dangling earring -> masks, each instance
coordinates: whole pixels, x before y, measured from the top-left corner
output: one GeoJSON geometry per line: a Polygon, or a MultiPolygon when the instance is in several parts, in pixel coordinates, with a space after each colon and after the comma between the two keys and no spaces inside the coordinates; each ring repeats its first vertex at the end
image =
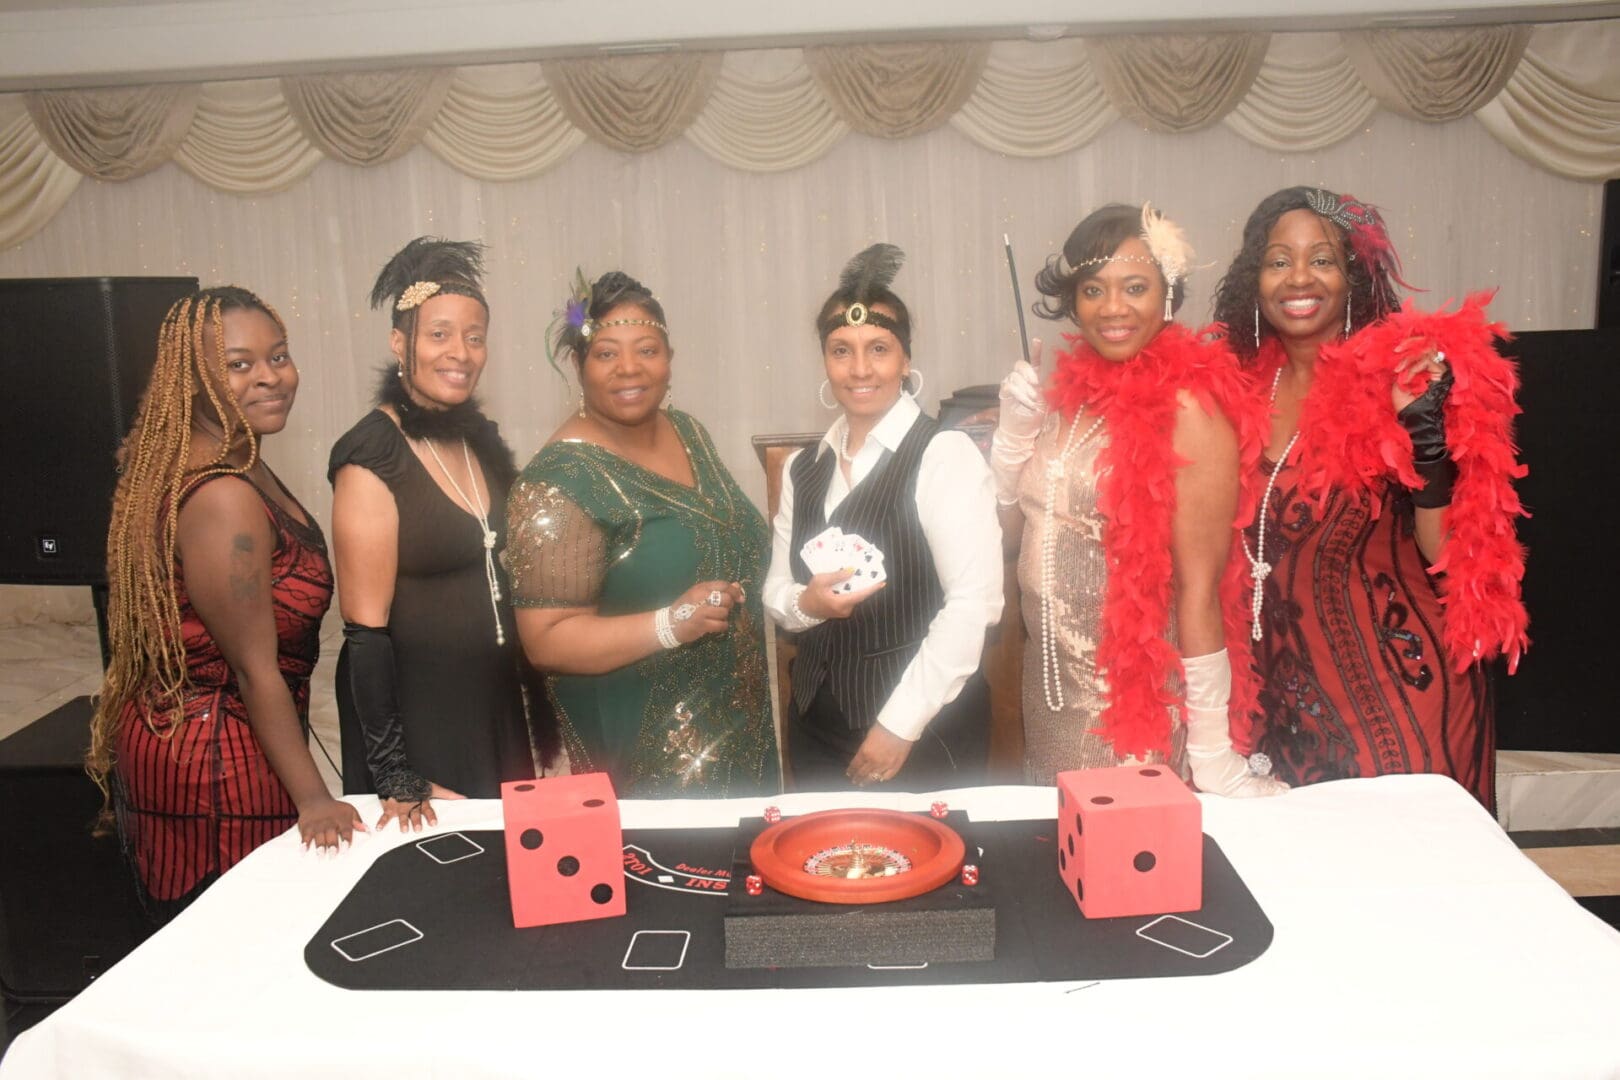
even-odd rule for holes
{"type": "Polygon", "coordinates": [[[924,385],[924,376],[919,368],[913,367],[902,380],[902,391],[915,401],[921,393],[924,385]],[[917,385],[915,390],[911,390],[907,388],[906,383],[911,375],[915,375],[917,379],[917,385]]]}
{"type": "Polygon", "coordinates": [[[1173,284],[1167,288],[1164,310],[1164,321],[1167,323],[1173,321],[1174,316],[1173,305],[1173,292],[1174,288],[1173,284]]]}
{"type": "Polygon", "coordinates": [[[1257,301],[1254,310],[1254,344],[1257,351],[1260,346],[1261,331],[1260,330],[1260,313],[1257,301]]]}
{"type": "Polygon", "coordinates": [[[405,377],[405,371],[403,363],[400,363],[397,368],[396,373],[397,378],[403,380],[405,377]]]}
{"type": "Polygon", "coordinates": [[[667,411],[673,407],[673,385],[671,381],[666,387],[661,406],[667,411]]]}
{"type": "Polygon", "coordinates": [[[1347,294],[1345,318],[1344,336],[1347,340],[1352,334],[1352,306],[1350,297],[1347,294]]]}
{"type": "Polygon", "coordinates": [[[836,401],[829,402],[826,397],[826,393],[830,386],[830,381],[825,378],[818,389],[818,400],[823,408],[830,410],[836,409],[839,407],[836,401]]]}
{"type": "Polygon", "coordinates": [[[587,414],[584,401],[583,390],[581,389],[578,400],[577,415],[580,418],[586,418],[587,414]]]}

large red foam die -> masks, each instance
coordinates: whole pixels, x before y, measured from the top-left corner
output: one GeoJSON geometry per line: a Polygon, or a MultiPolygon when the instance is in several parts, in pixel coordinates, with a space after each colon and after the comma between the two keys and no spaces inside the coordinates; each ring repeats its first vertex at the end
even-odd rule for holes
{"type": "Polygon", "coordinates": [[[607,773],[597,773],[504,783],[501,790],[506,852],[514,927],[520,928],[618,916],[626,913],[621,822],[616,797],[607,773]]]}
{"type": "Polygon", "coordinates": [[[1202,907],[1202,855],[1201,802],[1168,766],[1146,765],[1060,772],[1056,778],[1058,797],[1058,869],[1064,883],[1086,918],[1103,918],[1194,911],[1202,907]]]}

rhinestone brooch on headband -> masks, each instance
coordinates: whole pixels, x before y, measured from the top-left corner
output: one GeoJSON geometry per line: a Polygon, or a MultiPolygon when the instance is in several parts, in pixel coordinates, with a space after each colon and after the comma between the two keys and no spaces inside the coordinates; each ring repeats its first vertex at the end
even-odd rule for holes
{"type": "Polygon", "coordinates": [[[847,326],[861,326],[868,320],[869,310],[865,305],[859,302],[850,304],[844,314],[844,321],[847,326]]]}
{"type": "Polygon", "coordinates": [[[442,287],[440,283],[435,281],[418,281],[406,288],[401,294],[395,305],[397,311],[406,311],[418,307],[427,299],[439,293],[442,287]]]}

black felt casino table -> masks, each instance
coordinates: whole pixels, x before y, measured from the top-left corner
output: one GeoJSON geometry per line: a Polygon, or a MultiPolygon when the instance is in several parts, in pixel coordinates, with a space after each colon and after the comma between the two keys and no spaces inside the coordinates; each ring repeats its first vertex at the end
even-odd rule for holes
{"type": "Polygon", "coordinates": [[[1215,841],[1205,835],[1203,908],[1171,917],[1149,916],[1088,920],[1078,910],[1056,871],[1055,825],[1050,819],[973,823],[968,834],[969,855],[992,890],[997,911],[994,960],[929,964],[921,969],[846,967],[728,969],[725,965],[725,917],[739,828],[624,831],[626,916],[515,930],[512,924],[502,832],[495,830],[440,835],[387,852],[373,864],[305,947],[305,961],[315,975],[340,987],[363,990],[736,989],[1060,981],[1209,975],[1240,968],[1270,947],[1274,928],[1215,841]]]}

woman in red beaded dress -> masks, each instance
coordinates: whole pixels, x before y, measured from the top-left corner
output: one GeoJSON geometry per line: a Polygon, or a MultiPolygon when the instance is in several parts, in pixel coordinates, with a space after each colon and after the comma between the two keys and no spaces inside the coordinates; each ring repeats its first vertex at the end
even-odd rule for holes
{"type": "Polygon", "coordinates": [[[171,916],[252,849],[296,824],[306,846],[335,849],[363,825],[353,807],[332,798],[317,771],[306,742],[310,675],[318,657],[320,624],[331,600],[332,576],[319,526],[259,457],[259,440],[284,428],[299,384],[282,324],[268,305],[243,289],[208,289],[175,303],[164,320],[153,375],[125,445],[108,544],[112,657],[93,718],[89,771],[110,795],[119,830],[150,909],[159,919],[171,916]]]}
{"type": "Polygon", "coordinates": [[[1513,667],[1527,642],[1519,585],[1524,561],[1512,525],[1521,510],[1510,479],[1522,475],[1510,435],[1517,373],[1492,347],[1504,331],[1484,317],[1488,295],[1472,296],[1456,311],[1427,314],[1397,304],[1398,262],[1378,212],[1349,196],[1300,186],[1272,194],[1249,216],[1240,250],[1217,291],[1216,318],[1226,326],[1229,344],[1253,375],[1253,394],[1272,404],[1270,435],[1255,481],[1263,487],[1261,512],[1245,538],[1255,581],[1252,630],[1262,683],[1257,743],[1282,778],[1293,784],[1395,773],[1436,773],[1454,777],[1488,808],[1494,807],[1494,724],[1482,661],[1502,653],[1513,667]]]}

